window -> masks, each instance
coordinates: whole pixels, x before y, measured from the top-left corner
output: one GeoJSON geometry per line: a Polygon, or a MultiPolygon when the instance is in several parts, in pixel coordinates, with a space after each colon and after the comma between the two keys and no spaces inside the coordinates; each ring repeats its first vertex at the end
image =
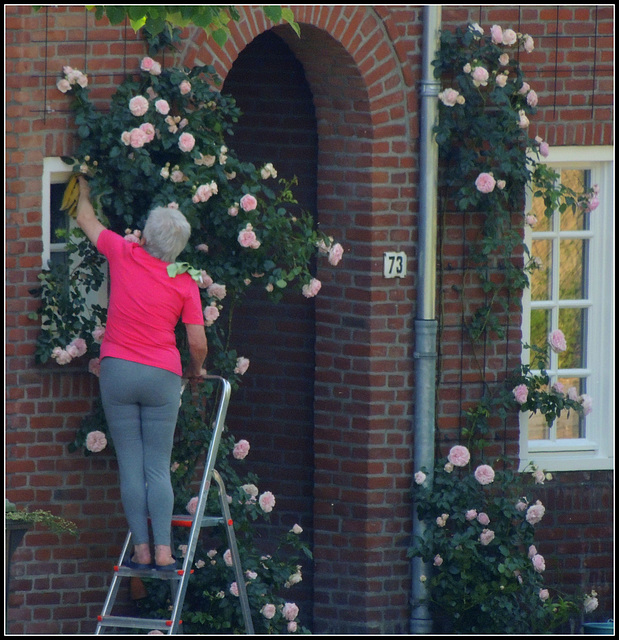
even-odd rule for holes
{"type": "MultiPolygon", "coordinates": [[[[523,342],[544,348],[547,336],[552,330],[560,329],[565,334],[568,350],[559,354],[550,351],[549,375],[552,383],[559,382],[567,389],[574,387],[578,394],[589,394],[593,399],[593,412],[583,418],[573,412],[564,412],[549,429],[543,416],[521,413],[520,455],[522,468],[530,461],[549,471],[603,469],[612,468],[612,440],[614,409],[613,355],[614,351],[613,281],[614,275],[613,246],[613,153],[610,147],[556,147],[549,163],[560,175],[560,180],[577,191],[598,184],[600,205],[592,212],[556,212],[552,218],[546,218],[540,203],[533,200],[528,207],[537,217],[539,223],[526,231],[525,238],[533,256],[540,261],[541,268],[532,273],[530,287],[523,295],[523,342]]],[[[522,360],[527,361],[529,354],[525,349],[522,360]]]]}

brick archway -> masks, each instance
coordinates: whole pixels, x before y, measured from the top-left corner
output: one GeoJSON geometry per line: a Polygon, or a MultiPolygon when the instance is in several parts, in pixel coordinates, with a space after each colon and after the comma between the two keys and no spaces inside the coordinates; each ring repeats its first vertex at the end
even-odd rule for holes
{"type": "MultiPolygon", "coordinates": [[[[414,253],[414,217],[411,211],[415,181],[409,114],[415,105],[407,104],[405,88],[412,78],[408,65],[399,60],[397,43],[391,40],[388,25],[372,7],[296,7],[295,16],[301,27],[300,39],[286,24],[273,29],[302,64],[313,97],[318,131],[317,208],[319,226],[342,242],[346,251],[342,264],[336,268],[320,265],[317,276],[323,284],[315,303],[316,325],[314,403],[314,632],[405,632],[407,628],[408,566],[405,554],[410,528],[409,486],[411,473],[410,408],[410,349],[413,288],[410,276],[391,283],[382,279],[382,255],[387,249],[414,253]]],[[[271,28],[258,10],[242,8],[242,19],[231,27],[231,36],[223,49],[209,45],[199,33],[185,51],[184,64],[209,63],[225,79],[241,51],[258,36],[271,28]]]]}

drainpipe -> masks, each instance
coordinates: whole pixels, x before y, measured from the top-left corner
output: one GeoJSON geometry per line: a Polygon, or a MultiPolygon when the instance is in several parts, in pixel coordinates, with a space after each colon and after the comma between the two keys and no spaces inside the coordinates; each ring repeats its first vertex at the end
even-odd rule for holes
{"type": "MultiPolygon", "coordinates": [[[[420,96],[420,203],[418,229],[418,274],[417,307],[415,322],[415,409],[414,440],[414,472],[423,467],[432,472],[434,465],[435,398],[438,323],[435,310],[436,290],[437,203],[438,150],[432,131],[438,116],[438,95],[441,85],[434,77],[432,64],[439,47],[439,33],[441,21],[441,5],[425,5],[423,16],[424,22],[422,76],[420,96]]],[[[430,634],[432,630],[432,619],[425,600],[427,595],[422,576],[431,576],[432,565],[414,557],[411,562],[411,609],[410,634],[430,634]]],[[[423,535],[424,523],[418,520],[413,504],[413,536],[423,535]]],[[[432,473],[429,473],[426,482],[432,483],[432,473]]]]}

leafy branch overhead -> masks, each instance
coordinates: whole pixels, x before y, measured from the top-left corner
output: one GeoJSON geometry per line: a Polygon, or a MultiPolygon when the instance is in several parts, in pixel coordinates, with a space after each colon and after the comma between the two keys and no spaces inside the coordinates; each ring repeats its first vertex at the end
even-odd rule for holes
{"type": "MultiPolygon", "coordinates": [[[[240,21],[240,14],[234,6],[216,5],[190,5],[186,6],[170,5],[132,5],[128,6],[116,5],[88,5],[86,9],[94,10],[97,20],[106,16],[112,25],[122,24],[127,18],[135,32],[142,28],[152,37],[160,34],[166,30],[170,32],[174,28],[183,28],[191,24],[202,28],[220,46],[224,45],[230,34],[229,23],[240,21]]],[[[271,22],[276,23],[283,21],[289,24],[299,36],[300,32],[299,26],[295,21],[292,9],[269,5],[261,8],[265,15],[271,22]]]]}

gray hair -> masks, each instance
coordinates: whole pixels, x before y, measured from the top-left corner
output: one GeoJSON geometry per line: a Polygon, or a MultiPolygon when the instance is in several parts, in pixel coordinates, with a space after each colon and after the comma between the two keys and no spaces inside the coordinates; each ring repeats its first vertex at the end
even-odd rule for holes
{"type": "Polygon", "coordinates": [[[143,231],[144,249],[151,255],[166,262],[174,262],[188,242],[191,232],[191,228],[186,218],[178,209],[166,207],[156,207],[149,214],[143,231]]]}

